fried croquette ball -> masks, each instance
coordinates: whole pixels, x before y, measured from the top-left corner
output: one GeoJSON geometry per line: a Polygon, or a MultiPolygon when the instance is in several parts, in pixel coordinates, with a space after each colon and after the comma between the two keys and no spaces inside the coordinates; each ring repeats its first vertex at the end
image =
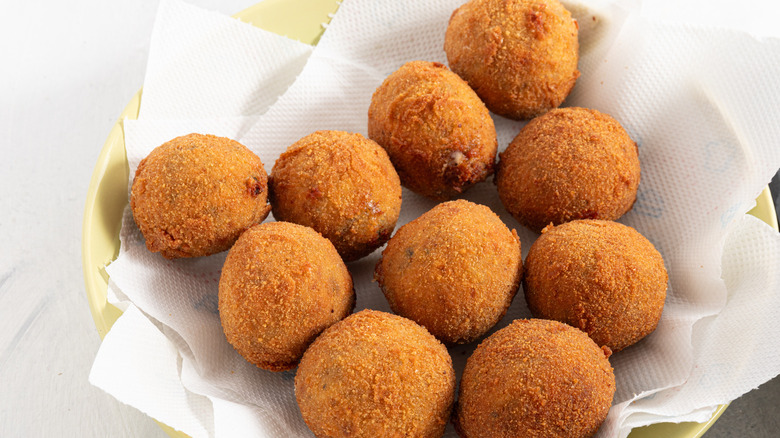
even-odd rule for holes
{"type": "Polygon", "coordinates": [[[167,259],[205,256],[229,249],[243,231],[265,219],[270,210],[267,200],[267,175],[260,159],[246,147],[231,139],[211,135],[189,134],[174,139],[156,148],[138,164],[132,186],[130,203],[134,219],[144,237],[148,251],[159,252],[167,259]]]}
{"type": "Polygon", "coordinates": [[[640,166],[636,144],[617,121],[609,115],[591,109],[579,108],[563,108],[554,110],[529,122],[520,132],[501,155],[496,180],[499,196],[504,206],[520,223],[537,232],[550,223],[558,224],[577,219],[596,219],[615,220],[631,209],[635,201],[640,180],[640,166]]]}
{"type": "Polygon", "coordinates": [[[551,437],[590,437],[596,432],[608,414],[615,391],[615,376],[608,360],[609,349],[598,347],[584,332],[567,325],[554,321],[532,319],[513,321],[510,325],[498,331],[482,342],[468,359],[460,383],[459,396],[453,421],[460,436],[466,438],[551,437]]]}
{"type": "Polygon", "coordinates": [[[534,316],[564,322],[587,332],[598,345],[604,345],[616,352],[635,343],[655,330],[661,316],[666,295],[668,275],[661,255],[648,240],[633,228],[615,222],[595,220],[578,220],[555,227],[547,227],[531,247],[525,263],[524,291],[529,308],[534,316]]]}
{"type": "Polygon", "coordinates": [[[355,299],[351,275],[331,243],[311,228],[285,222],[269,222],[252,227],[243,234],[229,252],[220,276],[218,302],[222,327],[228,341],[246,360],[266,370],[283,371],[295,367],[309,344],[325,329],[349,315],[354,307],[355,299]]]}
{"type": "Polygon", "coordinates": [[[441,64],[421,61],[413,61],[406,64],[386,78],[373,95],[368,114],[368,136],[386,149],[400,177],[402,184],[414,192],[435,200],[448,200],[462,193],[474,184],[485,180],[487,176],[493,174],[497,147],[495,127],[487,109],[480,99],[464,81],[441,64]]]}
{"type": "Polygon", "coordinates": [[[312,227],[331,241],[345,261],[352,261],[367,255],[386,242],[392,233],[400,212],[401,202],[401,187],[399,178],[385,150],[374,142],[360,135],[337,131],[318,131],[303,138],[288,148],[275,163],[269,181],[270,189],[270,200],[275,218],[312,227]]]}
{"type": "Polygon", "coordinates": [[[423,438],[441,437],[450,418],[456,383],[451,358],[446,348],[422,327],[410,320],[384,312],[365,310],[350,316],[323,332],[305,353],[299,365],[295,379],[296,399],[304,420],[315,436],[332,438],[416,437],[423,438]]]}
{"type": "Polygon", "coordinates": [[[487,207],[462,200],[441,203],[418,218],[400,228],[388,243],[375,270],[375,277],[394,312],[415,321],[425,327],[436,337],[447,344],[468,343],[483,335],[504,316],[518,289],[522,273],[520,242],[516,233],[509,230],[496,214],[487,207]]]}
{"type": "Polygon", "coordinates": [[[455,10],[451,17],[446,31],[444,48],[451,69],[467,82],[494,113],[514,119],[529,119],[559,106],[567,96],[578,78],[578,24],[558,0],[471,0],[455,10]]]}

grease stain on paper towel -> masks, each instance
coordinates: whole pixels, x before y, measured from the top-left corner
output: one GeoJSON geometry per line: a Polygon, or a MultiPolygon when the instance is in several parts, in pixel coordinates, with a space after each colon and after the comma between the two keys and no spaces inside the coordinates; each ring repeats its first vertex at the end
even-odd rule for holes
{"type": "Polygon", "coordinates": [[[654,218],[659,218],[663,216],[664,210],[664,201],[662,196],[657,193],[654,189],[650,188],[651,189],[640,189],[637,195],[636,201],[633,210],[642,215],[654,218]]]}

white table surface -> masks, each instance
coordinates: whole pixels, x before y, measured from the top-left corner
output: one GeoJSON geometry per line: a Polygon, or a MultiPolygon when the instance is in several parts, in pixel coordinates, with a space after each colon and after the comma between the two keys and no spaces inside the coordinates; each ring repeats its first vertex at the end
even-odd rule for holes
{"type": "MultiPolygon", "coordinates": [[[[0,254],[0,437],[77,436],[146,437],[165,436],[155,423],[141,413],[114,400],[87,382],[87,376],[100,343],[87,303],[81,267],[81,229],[84,204],[91,173],[109,131],[129,99],[142,85],[149,43],[158,0],[78,0],[71,2],[5,0],[0,20],[0,254]]],[[[646,0],[644,7],[649,16],[676,22],[691,22],[745,29],[759,35],[780,35],[780,6],[770,0],[689,2],[646,0]]],[[[229,14],[253,4],[253,0],[188,0],[194,4],[229,14]]]]}

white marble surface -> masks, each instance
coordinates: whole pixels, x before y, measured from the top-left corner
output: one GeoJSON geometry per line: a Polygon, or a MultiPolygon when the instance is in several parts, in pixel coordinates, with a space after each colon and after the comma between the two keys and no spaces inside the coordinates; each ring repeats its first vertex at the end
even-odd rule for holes
{"type": "MultiPolygon", "coordinates": [[[[0,107],[0,227],[0,437],[34,436],[142,437],[165,436],[155,423],[142,414],[121,404],[88,384],[87,376],[100,342],[87,304],[81,267],[81,224],[88,183],[103,142],[123,107],[142,85],[150,36],[158,0],[79,0],[72,2],[41,1],[33,2],[5,2],[0,19],[0,107]]],[[[749,30],[755,34],[780,36],[780,27],[776,25],[780,7],[770,0],[730,1],[700,1],[646,0],[644,8],[648,16],[669,21],[708,24],[749,30]]],[[[194,4],[230,14],[253,4],[254,0],[188,0],[194,4]]],[[[741,416],[727,420],[734,423],[734,430],[744,430],[741,416]]],[[[778,401],[777,394],[766,394],[766,399],[778,401]]]]}

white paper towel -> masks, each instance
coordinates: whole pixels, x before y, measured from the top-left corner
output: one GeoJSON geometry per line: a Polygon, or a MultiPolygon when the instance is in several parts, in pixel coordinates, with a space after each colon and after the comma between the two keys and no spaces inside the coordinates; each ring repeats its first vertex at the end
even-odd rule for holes
{"type": "MultiPolygon", "coordinates": [[[[780,43],[774,40],[761,41],[735,32],[654,24],[636,17],[636,3],[567,4],[580,21],[581,76],[566,105],[589,106],[616,116],[639,144],[642,176],[636,207],[621,221],[638,229],[661,250],[670,274],[670,289],[659,330],[638,344],[612,356],[618,382],[615,404],[599,436],[625,436],[632,427],[659,421],[705,420],[716,404],[728,402],[780,372],[780,339],[771,323],[780,316],[780,282],[772,268],[780,264],[780,239],[763,224],[742,216],[780,165],[780,129],[774,122],[780,114],[780,43]]],[[[168,261],[145,250],[142,237],[126,211],[119,258],[107,269],[113,281],[133,303],[163,325],[164,331],[181,356],[181,380],[188,391],[209,397],[213,403],[214,432],[227,436],[261,430],[268,436],[310,436],[298,413],[292,388],[292,372],[275,374],[252,367],[233,351],[221,333],[216,305],[217,283],[224,254],[201,259],[168,261]]],[[[296,140],[318,129],[339,129],[366,134],[367,110],[373,91],[387,75],[407,61],[418,59],[444,62],[443,37],[449,15],[463,0],[440,0],[428,2],[400,1],[344,2],[295,83],[245,135],[247,120],[230,129],[226,120],[203,122],[202,126],[235,138],[257,152],[269,171],[276,157],[296,140]]],[[[370,281],[378,252],[350,265],[357,292],[357,308],[389,309],[378,287],[370,281]]],[[[145,157],[144,151],[169,134],[198,125],[197,121],[131,127],[127,140],[128,156],[145,157]]],[[[464,198],[490,206],[510,227],[518,229],[525,254],[536,236],[518,225],[504,210],[491,183],[474,186],[464,198]]],[[[435,204],[404,189],[400,227],[435,204]]],[[[499,145],[503,150],[523,124],[496,117],[499,145]]],[[[530,316],[520,293],[498,328],[515,318],[530,316]]],[[[450,349],[459,373],[474,345],[450,349]]],[[[111,373],[109,360],[96,372],[111,373]]],[[[446,436],[456,436],[450,426],[446,436]]]]}
{"type": "Polygon", "coordinates": [[[213,409],[208,398],[187,391],[182,385],[179,371],[180,357],[175,347],[153,322],[148,319],[135,305],[129,305],[107,334],[93,364],[93,371],[90,375],[90,382],[111,394],[121,401],[137,408],[148,415],[178,430],[185,430],[194,436],[207,436],[209,431],[213,431],[213,409]],[[108,369],[112,372],[101,372],[108,369]]]}
{"type": "Polygon", "coordinates": [[[163,0],[160,4],[151,39],[139,119],[193,119],[261,115],[293,81],[304,65],[312,50],[311,46],[257,28],[249,24],[175,0],[163,0]]]}

